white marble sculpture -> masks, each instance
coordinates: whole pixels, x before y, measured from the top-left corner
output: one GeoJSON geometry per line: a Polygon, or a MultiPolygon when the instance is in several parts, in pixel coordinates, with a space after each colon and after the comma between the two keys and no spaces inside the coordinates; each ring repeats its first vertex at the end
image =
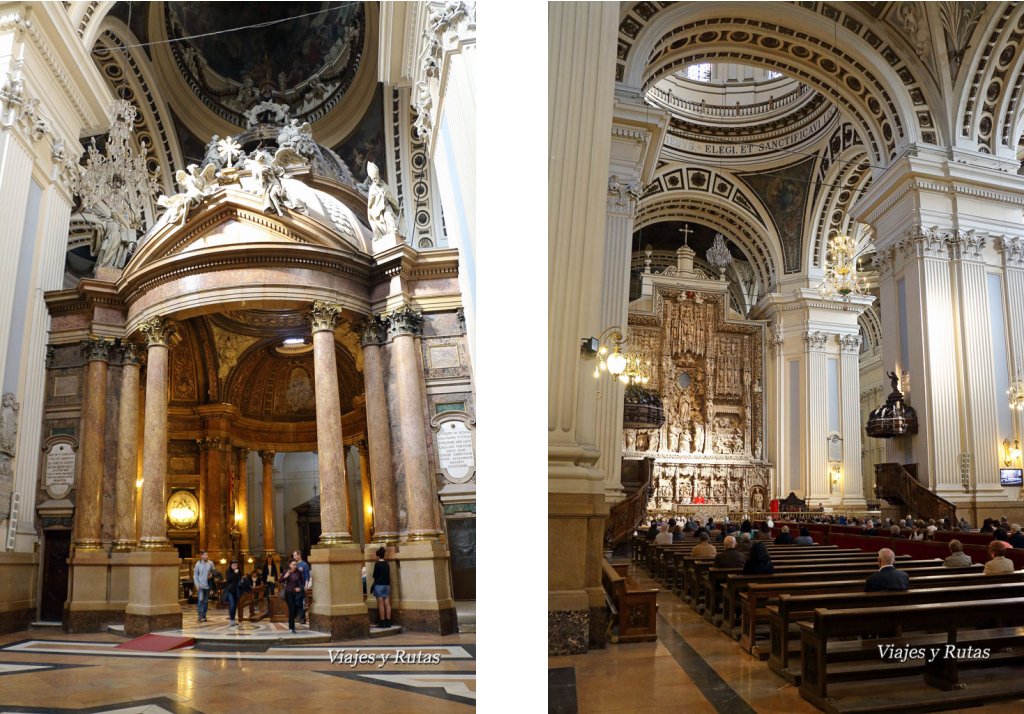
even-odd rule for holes
{"type": "Polygon", "coordinates": [[[381,179],[378,167],[372,162],[367,162],[367,173],[371,181],[368,194],[368,219],[373,232],[374,241],[381,238],[394,238],[396,244],[402,241],[399,226],[400,205],[385,182],[381,179]]]}
{"type": "Polygon", "coordinates": [[[178,170],[175,175],[176,181],[183,191],[170,196],[162,195],[157,200],[158,205],[168,208],[165,214],[167,222],[183,225],[190,210],[200,204],[205,196],[210,195],[218,186],[216,175],[217,167],[212,164],[208,164],[200,171],[197,165],[191,163],[186,170],[178,170]]]}

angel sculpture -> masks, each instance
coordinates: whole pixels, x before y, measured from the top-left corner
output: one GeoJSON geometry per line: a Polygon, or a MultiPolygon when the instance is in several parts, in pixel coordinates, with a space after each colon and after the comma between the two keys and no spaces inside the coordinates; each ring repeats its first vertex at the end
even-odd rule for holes
{"type": "Polygon", "coordinates": [[[307,122],[300,124],[298,119],[291,119],[289,123],[280,129],[277,138],[277,144],[282,149],[289,148],[302,157],[312,157],[316,152],[316,145],[312,137],[311,125],[307,122]]]}
{"type": "Polygon", "coordinates": [[[183,225],[190,210],[200,204],[205,196],[210,195],[218,186],[216,175],[217,167],[213,164],[207,164],[200,172],[197,165],[191,163],[186,170],[179,170],[174,174],[178,185],[185,191],[170,196],[162,195],[157,200],[158,205],[168,208],[166,215],[168,222],[183,225]]]}
{"type": "Polygon", "coordinates": [[[249,170],[262,187],[264,200],[263,207],[264,212],[272,211],[278,215],[284,216],[284,207],[294,211],[300,211],[305,208],[299,201],[291,201],[282,182],[285,172],[285,166],[294,163],[296,155],[301,162],[302,157],[290,148],[279,149],[273,158],[265,151],[256,151],[252,157],[246,160],[245,169],[249,170]]]}

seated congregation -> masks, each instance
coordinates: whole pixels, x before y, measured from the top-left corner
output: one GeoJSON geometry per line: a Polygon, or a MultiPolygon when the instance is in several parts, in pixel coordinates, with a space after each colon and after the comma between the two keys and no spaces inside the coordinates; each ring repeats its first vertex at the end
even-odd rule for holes
{"type": "MultiPolygon", "coordinates": [[[[802,522],[741,522],[652,521],[649,529],[633,535],[631,546],[633,575],[643,570],[751,656],[765,662],[769,670],[798,688],[803,699],[828,712],[904,710],[908,707],[950,709],[1024,698],[1024,682],[1012,674],[1024,663],[1024,549],[1013,547],[1021,541],[1021,526],[990,518],[981,530],[970,530],[968,523],[923,523],[912,519],[878,522],[819,516],[802,522]]],[[[656,639],[656,611],[640,618],[619,612],[618,621],[632,623],[622,642],[656,639]]],[[[625,577],[618,608],[636,608],[640,596],[625,577]]],[[[614,569],[628,576],[629,564],[617,563],[614,569]]],[[[658,589],[646,588],[649,603],[656,600],[658,589]]]]}

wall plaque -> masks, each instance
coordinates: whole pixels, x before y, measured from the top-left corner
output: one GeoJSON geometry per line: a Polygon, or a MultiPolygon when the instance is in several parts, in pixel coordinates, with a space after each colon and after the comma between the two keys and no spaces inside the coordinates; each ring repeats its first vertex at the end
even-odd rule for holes
{"type": "Polygon", "coordinates": [[[465,417],[443,418],[452,416],[452,412],[447,412],[437,416],[442,417],[435,423],[437,451],[440,468],[448,479],[455,482],[465,482],[475,474],[474,435],[465,417]]]}
{"type": "Polygon", "coordinates": [[[50,498],[55,500],[65,498],[73,488],[76,462],[76,452],[70,440],[51,441],[47,449],[46,460],[45,481],[44,486],[50,498]]]}

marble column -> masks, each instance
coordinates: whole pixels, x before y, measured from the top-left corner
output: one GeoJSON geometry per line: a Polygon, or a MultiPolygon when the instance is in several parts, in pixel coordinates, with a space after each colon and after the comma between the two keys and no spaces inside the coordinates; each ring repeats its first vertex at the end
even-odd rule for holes
{"type": "Polygon", "coordinates": [[[138,466],[138,438],[140,366],[141,357],[139,346],[126,342],[121,347],[122,367],[117,454],[117,466],[115,492],[115,551],[130,551],[135,543],[135,511],[134,504],[138,466]]]}
{"type": "Polygon", "coordinates": [[[249,553],[249,531],[247,490],[248,492],[247,461],[249,450],[245,448],[239,448],[237,454],[238,499],[235,516],[241,516],[241,520],[237,522],[240,533],[240,550],[243,560],[249,553]]]}
{"type": "Polygon", "coordinates": [[[124,618],[125,634],[136,636],[157,630],[181,628],[182,615],[178,597],[178,568],[181,562],[166,536],[166,478],[168,462],[168,430],[167,409],[169,344],[176,329],[161,317],[155,317],[137,326],[147,340],[146,398],[144,415],[146,436],[143,447],[143,479],[140,538],[136,550],[129,554],[129,595],[124,618]]]}
{"type": "Polygon", "coordinates": [[[388,336],[392,340],[390,386],[395,392],[398,411],[397,419],[404,477],[404,491],[408,513],[407,527],[396,550],[396,555],[401,564],[399,579],[401,602],[394,620],[407,629],[446,634],[457,631],[457,620],[450,586],[450,557],[445,544],[441,541],[437,491],[431,471],[427,445],[423,383],[424,379],[418,337],[423,316],[405,305],[387,316],[388,336]]]}
{"type": "Polygon", "coordinates": [[[389,335],[392,339],[392,374],[398,397],[399,410],[398,421],[400,434],[402,463],[404,467],[404,488],[408,514],[407,541],[432,540],[440,535],[436,503],[438,499],[434,482],[430,471],[421,387],[423,376],[417,338],[423,316],[406,306],[388,316],[389,335]]]}
{"type": "Polygon", "coordinates": [[[321,521],[322,531],[320,543],[328,545],[353,542],[347,529],[349,507],[346,488],[345,460],[341,420],[341,411],[336,359],[334,331],[340,320],[342,307],[319,301],[314,303],[309,317],[312,329],[316,396],[317,439],[321,496],[321,521]]]}
{"type": "Polygon", "coordinates": [[[606,326],[599,324],[605,244],[605,215],[614,93],[614,68],[620,9],[613,3],[549,3],[548,8],[548,133],[551,138],[548,154],[548,383],[548,543],[548,651],[551,655],[584,653],[589,645],[603,646],[606,619],[601,576],[602,541],[599,535],[607,515],[602,474],[594,465],[600,455],[596,431],[597,403],[592,375],[594,362],[581,357],[580,339],[599,335],[606,326]]]}
{"type": "Polygon", "coordinates": [[[103,488],[107,376],[109,355],[113,342],[107,339],[94,337],[81,342],[87,361],[80,434],[81,473],[76,495],[74,548],[70,562],[69,586],[63,621],[65,632],[98,631],[118,608],[110,603],[108,570],[110,566],[110,560],[101,543],[102,486],[103,488]]]}
{"type": "Polygon", "coordinates": [[[313,601],[310,614],[310,624],[313,629],[330,633],[333,639],[348,639],[369,636],[369,620],[362,596],[360,573],[363,560],[362,550],[345,529],[348,518],[348,510],[339,388],[337,376],[334,330],[341,317],[342,308],[338,305],[316,301],[308,316],[312,328],[316,397],[317,437],[321,491],[321,538],[310,554],[309,559],[313,574],[313,601]]]}
{"type": "Polygon", "coordinates": [[[374,514],[372,506],[371,476],[369,466],[368,442],[364,439],[357,443],[360,467],[360,482],[363,517],[363,543],[370,543],[373,530],[374,514]]]}
{"type": "Polygon", "coordinates": [[[80,449],[82,466],[80,483],[76,497],[76,534],[74,544],[76,549],[95,550],[101,547],[102,492],[104,469],[107,371],[110,350],[114,343],[107,338],[93,338],[82,341],[82,348],[87,360],[85,392],[82,412],[80,449]]]}
{"type": "Polygon", "coordinates": [[[166,550],[171,548],[166,533],[166,478],[168,462],[168,450],[167,437],[168,431],[167,408],[168,381],[169,377],[168,361],[169,343],[176,329],[162,318],[156,317],[138,326],[147,341],[147,368],[145,418],[146,438],[144,446],[143,464],[142,525],[139,548],[145,550],[166,550]]]}
{"type": "Polygon", "coordinates": [[[382,341],[382,324],[379,318],[373,317],[363,322],[361,338],[364,361],[363,372],[366,398],[367,446],[369,453],[368,477],[372,479],[373,515],[373,539],[375,543],[393,542],[398,540],[397,504],[396,484],[392,463],[390,423],[387,406],[382,341]]]}
{"type": "Polygon", "coordinates": [[[276,451],[265,450],[260,452],[262,464],[263,539],[265,556],[275,555],[274,499],[273,484],[273,467],[276,451]]]}
{"type": "Polygon", "coordinates": [[[228,461],[231,457],[229,444],[225,439],[213,437],[205,437],[196,441],[199,447],[205,454],[206,469],[203,477],[205,498],[201,506],[205,519],[206,543],[200,543],[200,547],[208,550],[210,559],[217,563],[221,557],[227,558],[231,551],[230,535],[231,519],[234,515],[229,513],[229,505],[227,501],[227,481],[228,461]]]}

